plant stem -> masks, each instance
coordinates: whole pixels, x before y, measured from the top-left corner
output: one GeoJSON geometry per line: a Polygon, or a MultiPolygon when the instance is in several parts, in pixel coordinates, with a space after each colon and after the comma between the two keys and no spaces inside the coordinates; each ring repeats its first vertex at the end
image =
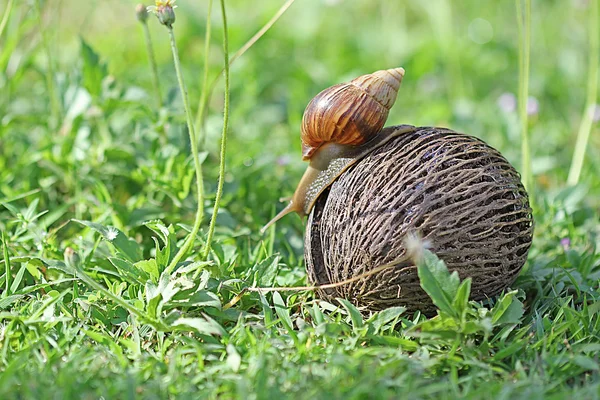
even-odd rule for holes
{"type": "Polygon", "coordinates": [[[14,0],[9,0],[7,5],[1,22],[0,23],[0,37],[1,39],[4,30],[8,22],[10,14],[12,9],[13,3],[14,0]]]}
{"type": "Polygon", "coordinates": [[[175,268],[180,260],[185,257],[192,246],[199,231],[203,216],[204,210],[204,192],[202,176],[202,167],[199,159],[197,139],[195,132],[186,89],[183,78],[174,32],[172,26],[168,26],[172,52],[177,77],[183,101],[184,108],[186,116],[192,154],[196,173],[197,187],[197,196],[198,206],[193,227],[182,246],[166,269],[167,273],[171,273],[175,268]]]}
{"type": "Polygon", "coordinates": [[[587,96],[582,118],[578,133],[575,147],[567,181],[568,185],[575,185],[579,182],[590,134],[592,127],[593,115],[597,97],[598,75],[599,51],[600,46],[599,39],[599,13],[598,0],[591,0],[590,4],[589,27],[589,48],[588,55],[589,59],[587,96]]]}
{"type": "MultiPolygon", "coordinates": [[[[267,23],[254,35],[230,58],[228,66],[230,66],[259,40],[281,17],[294,2],[296,0],[287,0],[267,23]]],[[[208,102],[220,77],[224,75],[225,69],[224,67],[219,74],[213,79],[208,89],[205,81],[203,88],[207,91],[207,95],[201,99],[196,117],[196,127],[203,125],[205,109],[208,102]]],[[[208,3],[211,4],[212,0],[208,3]]]]}
{"type": "Polygon", "coordinates": [[[522,163],[521,171],[523,178],[523,184],[529,192],[532,188],[531,157],[528,128],[528,118],[527,107],[529,88],[529,82],[531,27],[531,0],[520,0],[516,0],[517,22],[519,34],[519,90],[518,95],[519,113],[521,124],[521,141],[522,163]],[[525,5],[525,13],[523,16],[523,1],[525,5]]]}
{"type": "Polygon", "coordinates": [[[223,26],[223,34],[224,70],[224,108],[223,127],[221,140],[220,159],[219,174],[218,185],[214,205],[204,249],[201,258],[206,259],[210,251],[212,238],[213,238],[216,221],[222,195],[225,173],[225,162],[228,124],[229,120],[229,91],[230,87],[229,76],[228,32],[225,4],[225,0],[220,0],[221,6],[223,26]]]}
{"type": "Polygon", "coordinates": [[[198,112],[197,112],[195,125],[199,133],[199,144],[200,148],[203,148],[205,136],[204,127],[204,121],[205,109],[207,104],[208,92],[209,56],[210,50],[211,30],[211,17],[213,0],[209,0],[208,7],[206,24],[204,54],[204,72],[201,95],[198,112]]]}
{"type": "Polygon", "coordinates": [[[157,64],[155,58],[150,32],[146,21],[142,23],[144,33],[147,50],[149,62],[152,70],[153,80],[153,84],[155,92],[157,103],[159,108],[162,107],[162,96],[160,88],[160,82],[158,72],[157,64]]]}

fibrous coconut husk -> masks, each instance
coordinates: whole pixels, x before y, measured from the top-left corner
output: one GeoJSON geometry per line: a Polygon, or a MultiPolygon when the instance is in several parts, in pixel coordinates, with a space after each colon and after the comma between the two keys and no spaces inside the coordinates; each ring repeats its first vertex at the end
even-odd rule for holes
{"type": "Polygon", "coordinates": [[[501,154],[480,139],[443,128],[421,127],[400,135],[373,151],[346,171],[319,198],[309,216],[305,239],[305,259],[310,282],[319,285],[344,281],[385,264],[395,262],[395,266],[347,284],[317,292],[322,297],[328,299],[341,297],[369,310],[379,310],[392,306],[404,306],[411,310],[431,311],[433,306],[429,298],[421,288],[414,263],[404,241],[409,233],[417,233],[434,253],[445,262],[450,271],[458,271],[460,278],[472,277],[471,299],[480,300],[497,295],[514,281],[525,262],[532,238],[533,221],[527,193],[521,183],[519,174],[501,154]]]}

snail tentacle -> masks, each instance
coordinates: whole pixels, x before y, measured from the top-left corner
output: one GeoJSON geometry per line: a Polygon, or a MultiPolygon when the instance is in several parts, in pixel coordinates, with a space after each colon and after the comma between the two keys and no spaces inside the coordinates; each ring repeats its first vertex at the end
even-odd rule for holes
{"type": "Polygon", "coordinates": [[[309,159],[310,163],[287,206],[261,229],[262,234],[274,223],[291,212],[296,212],[302,217],[309,214],[318,196],[337,179],[337,177],[358,160],[396,136],[415,128],[407,125],[382,130],[391,108],[395,103],[398,91],[405,72],[403,68],[376,71],[376,72],[358,77],[348,83],[336,85],[324,90],[315,96],[308,105],[303,116],[301,133],[303,161],[309,159]]]}

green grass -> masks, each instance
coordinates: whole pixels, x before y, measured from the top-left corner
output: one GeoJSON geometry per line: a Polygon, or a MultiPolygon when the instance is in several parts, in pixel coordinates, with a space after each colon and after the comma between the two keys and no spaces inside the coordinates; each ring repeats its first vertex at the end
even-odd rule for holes
{"type": "MultiPolygon", "coordinates": [[[[540,109],[528,115],[527,125],[536,226],[529,260],[511,290],[487,304],[467,302],[470,280],[460,281],[430,254],[421,262],[421,282],[440,310],[435,319],[396,308],[364,316],[348,302],[326,303],[309,291],[242,292],[245,287],[306,286],[303,258],[303,222],[296,216],[287,216],[264,238],[257,232],[282,206],[277,199],[291,194],[306,165],[300,159],[299,127],[305,105],[322,88],[378,69],[402,66],[408,71],[387,124],[442,125],[480,137],[499,150],[516,166],[522,166],[520,132],[524,130],[510,96],[523,96],[515,2],[386,1],[296,1],[270,30],[231,65],[229,122],[222,197],[216,209],[225,88],[222,77],[211,96],[201,91],[224,71],[221,7],[212,7],[212,35],[205,53],[207,2],[177,1],[176,37],[192,111],[206,98],[206,119],[196,119],[205,189],[200,230],[187,257],[172,272],[168,267],[192,230],[198,208],[194,163],[167,31],[152,15],[148,20],[163,97],[159,110],[144,34],[135,15],[135,2],[115,0],[82,2],[73,0],[16,2],[0,1],[0,399],[195,398],[420,398],[527,399],[600,398],[600,177],[598,122],[583,121],[590,134],[577,152],[578,185],[566,184],[583,111],[589,108],[593,67],[589,54],[592,23],[588,2],[532,1],[529,95],[536,98],[540,109]],[[217,210],[214,236],[204,257],[212,211],[217,210]]],[[[279,11],[285,1],[250,2],[226,1],[230,56],[234,54],[279,11]]]]}

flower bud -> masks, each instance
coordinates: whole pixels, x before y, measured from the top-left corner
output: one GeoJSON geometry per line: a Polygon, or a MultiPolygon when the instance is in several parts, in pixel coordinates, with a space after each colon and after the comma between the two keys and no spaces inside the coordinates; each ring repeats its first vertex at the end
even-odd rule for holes
{"type": "Polygon", "coordinates": [[[146,23],[148,16],[148,12],[146,8],[143,4],[138,4],[136,7],[136,16],[139,22],[140,21],[142,23],[146,23]]]}
{"type": "Polygon", "coordinates": [[[171,0],[161,1],[157,0],[155,3],[155,6],[148,7],[148,11],[154,13],[158,18],[160,23],[170,28],[176,20],[174,9],[178,7],[174,5],[175,0],[171,0]]]}

